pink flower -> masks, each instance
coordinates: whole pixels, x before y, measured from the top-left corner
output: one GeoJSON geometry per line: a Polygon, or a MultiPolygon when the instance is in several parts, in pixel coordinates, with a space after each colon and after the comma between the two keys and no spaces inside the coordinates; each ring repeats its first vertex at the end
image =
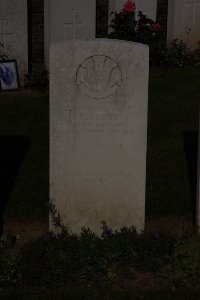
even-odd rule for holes
{"type": "Polygon", "coordinates": [[[127,0],[127,1],[124,5],[124,11],[129,13],[134,12],[136,8],[135,3],[131,0],[127,0]]]}
{"type": "Polygon", "coordinates": [[[151,29],[154,31],[161,31],[161,27],[160,23],[154,23],[151,25],[151,29]]]}

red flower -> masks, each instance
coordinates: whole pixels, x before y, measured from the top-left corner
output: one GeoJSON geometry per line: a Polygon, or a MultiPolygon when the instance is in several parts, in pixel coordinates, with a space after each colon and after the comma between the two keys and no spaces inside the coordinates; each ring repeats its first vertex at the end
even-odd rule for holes
{"type": "Polygon", "coordinates": [[[129,13],[134,12],[136,8],[135,4],[132,0],[128,0],[124,5],[124,11],[129,13]]]}
{"type": "Polygon", "coordinates": [[[160,23],[154,23],[151,25],[151,29],[154,31],[161,31],[161,27],[160,23]]]}

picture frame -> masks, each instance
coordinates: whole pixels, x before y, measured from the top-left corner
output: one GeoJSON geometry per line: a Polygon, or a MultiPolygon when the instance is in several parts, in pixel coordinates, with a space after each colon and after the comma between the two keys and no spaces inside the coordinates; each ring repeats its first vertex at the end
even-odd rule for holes
{"type": "Polygon", "coordinates": [[[18,69],[16,58],[11,60],[0,60],[0,90],[3,91],[7,91],[18,90],[20,89],[20,85],[18,69]]]}

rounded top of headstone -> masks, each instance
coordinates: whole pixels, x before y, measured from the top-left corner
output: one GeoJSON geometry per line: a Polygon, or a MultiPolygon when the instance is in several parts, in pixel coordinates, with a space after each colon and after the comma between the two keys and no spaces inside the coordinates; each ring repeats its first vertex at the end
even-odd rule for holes
{"type": "Polygon", "coordinates": [[[149,46],[145,44],[130,41],[114,39],[104,38],[95,38],[93,39],[74,39],[62,41],[53,42],[50,44],[50,48],[58,45],[73,44],[77,44],[77,45],[81,43],[96,43],[101,44],[99,43],[112,44],[114,43],[118,44],[122,44],[137,47],[149,48],[149,46]]]}

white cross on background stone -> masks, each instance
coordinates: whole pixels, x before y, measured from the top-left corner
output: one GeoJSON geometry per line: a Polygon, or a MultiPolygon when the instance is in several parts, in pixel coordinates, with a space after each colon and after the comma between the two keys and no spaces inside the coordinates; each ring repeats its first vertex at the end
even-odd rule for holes
{"type": "Polygon", "coordinates": [[[73,19],[73,21],[71,22],[66,22],[64,23],[64,27],[73,26],[73,35],[74,41],[77,37],[77,25],[81,25],[85,24],[81,21],[80,20],[78,15],[75,9],[72,9],[73,19]]]}
{"type": "Polygon", "coordinates": [[[0,26],[1,30],[0,35],[0,39],[4,46],[6,46],[6,36],[10,35],[14,34],[13,33],[6,30],[6,20],[4,19],[0,19],[0,24],[1,28],[0,26]]]}

